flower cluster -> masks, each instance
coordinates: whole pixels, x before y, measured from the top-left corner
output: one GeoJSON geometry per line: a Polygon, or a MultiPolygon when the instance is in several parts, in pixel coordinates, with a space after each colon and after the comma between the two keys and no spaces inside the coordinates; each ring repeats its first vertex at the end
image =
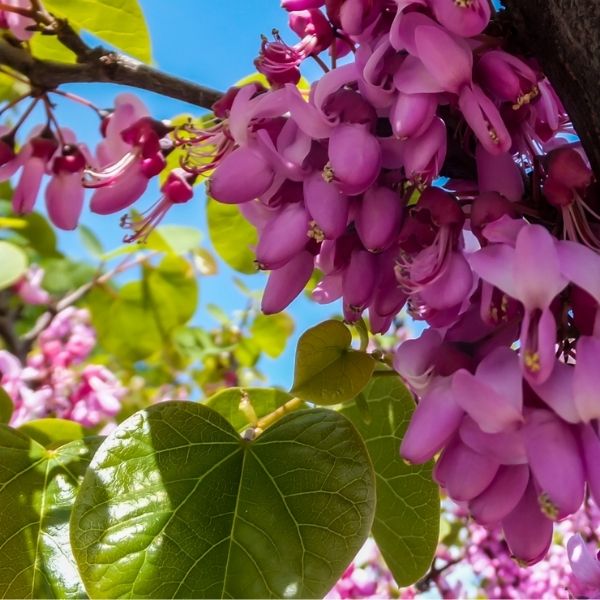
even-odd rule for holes
{"type": "Polygon", "coordinates": [[[264,39],[256,65],[272,84],[269,90],[255,83],[231,90],[215,107],[215,122],[192,133],[187,168],[193,175],[210,173],[209,194],[220,202],[235,204],[259,232],[255,258],[260,269],[271,270],[261,305],[266,314],[282,310],[301,292],[316,267],[323,275],[312,296],[322,304],[342,298],[345,320],[354,322],[367,308],[372,332],[384,332],[404,304],[413,317],[430,326],[420,339],[401,345],[394,366],[421,399],[400,451],[410,461],[423,463],[442,451],[434,476],[451,498],[467,504],[476,521],[491,527],[500,524],[513,555],[528,565],[543,559],[552,541],[553,523],[579,510],[587,488],[600,501],[599,372],[595,364],[600,348],[600,330],[596,324],[600,298],[600,199],[593,175],[560,101],[535,63],[504,52],[501,39],[488,33],[492,5],[486,0],[284,0],[292,28],[302,39],[297,45],[287,46],[278,32],[272,42],[264,39]],[[305,97],[296,86],[302,61],[326,51],[333,57],[332,66],[305,97]],[[457,158],[471,160],[469,169],[454,168],[457,158]],[[336,67],[336,58],[351,53],[354,59],[336,67]]]}
{"type": "Polygon", "coordinates": [[[111,419],[121,410],[121,402],[125,389],[111,372],[103,366],[91,364],[78,368],[90,355],[96,343],[95,332],[90,324],[90,317],[87,310],[70,307],[58,313],[51,323],[41,334],[38,341],[40,351],[29,354],[25,365],[6,350],[0,350],[0,384],[13,400],[14,408],[11,425],[16,426],[33,419],[51,416],[74,420],[87,427],[94,427],[111,419]]]}
{"type": "MultiPolygon", "coordinates": [[[[57,124],[52,105],[47,95],[34,98],[14,127],[3,130],[0,140],[0,181],[4,181],[20,173],[13,197],[13,209],[18,215],[33,211],[44,177],[50,177],[45,189],[45,200],[49,218],[57,227],[67,230],[74,229],[77,225],[83,208],[86,188],[95,189],[90,201],[90,209],[97,214],[108,214],[124,210],[140,198],[147,188],[149,180],[159,175],[166,167],[166,157],[174,148],[168,136],[172,129],[169,125],[151,118],[144,104],[134,94],[121,94],[116,98],[114,110],[108,111],[95,111],[102,117],[101,130],[103,138],[93,155],[84,144],[77,142],[74,132],[57,124]],[[16,135],[35,106],[40,102],[44,104],[48,118],[46,125],[34,127],[20,148],[16,148],[16,135]]],[[[192,198],[193,175],[177,168],[170,171],[161,187],[162,196],[140,220],[124,220],[123,226],[133,230],[125,241],[144,240],[172,205],[186,202],[192,198]]],[[[70,99],[89,105],[87,101],[68,95],[70,99]]]]}

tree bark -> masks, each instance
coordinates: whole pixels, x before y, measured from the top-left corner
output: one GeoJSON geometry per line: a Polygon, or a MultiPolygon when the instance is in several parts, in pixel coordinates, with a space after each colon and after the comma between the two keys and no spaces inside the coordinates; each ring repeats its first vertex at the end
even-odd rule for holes
{"type": "Polygon", "coordinates": [[[597,178],[600,179],[600,0],[504,0],[507,9],[505,22],[517,33],[515,40],[520,50],[536,57],[561,99],[579,135],[597,178]]]}

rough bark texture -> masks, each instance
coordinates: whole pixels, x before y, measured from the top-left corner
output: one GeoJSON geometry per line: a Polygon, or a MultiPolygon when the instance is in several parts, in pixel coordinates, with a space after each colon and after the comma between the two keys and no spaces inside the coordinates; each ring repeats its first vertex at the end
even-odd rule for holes
{"type": "Polygon", "coordinates": [[[519,47],[537,58],[562,100],[582,141],[596,175],[600,180],[600,0],[503,0],[507,7],[506,22],[516,31],[516,42],[519,47]]]}

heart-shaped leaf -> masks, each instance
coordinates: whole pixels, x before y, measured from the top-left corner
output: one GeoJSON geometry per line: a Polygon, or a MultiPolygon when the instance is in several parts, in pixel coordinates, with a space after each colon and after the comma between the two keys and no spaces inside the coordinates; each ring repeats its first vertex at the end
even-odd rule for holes
{"type": "Polygon", "coordinates": [[[348,403],[340,411],[354,423],[365,441],[376,473],[377,504],[372,533],[397,583],[401,586],[410,585],[422,577],[430,566],[437,546],[440,515],[439,487],[432,481],[432,463],[421,465],[408,465],[399,456],[399,447],[414,409],[414,400],[399,378],[390,377],[375,378],[361,394],[369,412],[368,424],[357,402],[348,403]]]}
{"type": "Polygon", "coordinates": [[[321,597],[330,589],[365,540],[371,524],[375,501],[373,472],[364,443],[350,422],[338,413],[322,409],[310,409],[288,414],[252,442],[244,441],[221,415],[199,403],[166,401],[134,414],[109,435],[89,467],[76,502],[71,522],[73,549],[88,592],[92,597],[115,598],[120,596],[171,598],[175,597],[290,598],[321,597]]]}
{"type": "Polygon", "coordinates": [[[0,240],[0,289],[3,289],[17,282],[27,270],[28,262],[27,257],[23,250],[17,246],[7,241],[0,240]]]}
{"type": "Polygon", "coordinates": [[[86,596],[69,545],[69,516],[78,486],[98,441],[94,438],[72,442],[53,450],[47,450],[25,434],[0,424],[0,598],[74,598],[86,596]]]}
{"type": "Polygon", "coordinates": [[[307,330],[299,339],[296,354],[294,380],[291,393],[305,400],[322,405],[332,405],[353,399],[368,384],[375,365],[374,359],[364,352],[355,351],[351,348],[352,336],[347,327],[339,321],[329,320],[307,330]]]}

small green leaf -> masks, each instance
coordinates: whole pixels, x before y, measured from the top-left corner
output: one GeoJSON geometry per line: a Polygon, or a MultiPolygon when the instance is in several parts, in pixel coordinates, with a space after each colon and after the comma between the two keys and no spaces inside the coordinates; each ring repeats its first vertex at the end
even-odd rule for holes
{"type": "Polygon", "coordinates": [[[78,61],[76,55],[59,41],[55,35],[48,35],[40,33],[35,33],[29,41],[30,50],[33,56],[39,59],[63,63],[69,63],[74,64],[78,61]]]}
{"type": "Polygon", "coordinates": [[[19,431],[23,432],[38,443],[47,448],[53,446],[62,445],[74,441],[83,439],[86,435],[83,426],[76,422],[58,418],[45,418],[27,422],[19,427],[19,431]]]}
{"type": "Polygon", "coordinates": [[[399,448],[414,409],[414,400],[399,378],[389,377],[374,378],[361,395],[366,401],[371,419],[366,424],[356,401],[345,405],[339,410],[353,422],[365,441],[375,469],[377,490],[377,506],[372,532],[386,562],[399,586],[408,586],[422,577],[430,566],[437,546],[440,517],[439,491],[431,476],[432,462],[422,465],[407,465],[399,456],[399,448]]]}
{"type": "Polygon", "coordinates": [[[74,598],[85,597],[85,591],[81,582],[69,543],[69,520],[71,508],[81,479],[98,442],[95,438],[75,441],[54,450],[47,450],[25,434],[0,424],[0,598],[74,598]]]}
{"type": "Polygon", "coordinates": [[[356,351],[351,349],[352,336],[347,327],[339,321],[331,320],[322,323],[308,330],[300,337],[297,348],[295,364],[294,382],[290,393],[308,401],[323,405],[332,405],[351,400],[368,384],[375,365],[374,359],[366,353],[356,351]]]}
{"type": "Polygon", "coordinates": [[[243,399],[248,401],[258,419],[268,415],[293,398],[284,391],[272,388],[228,388],[211,396],[204,404],[217,412],[227,419],[236,430],[240,432],[252,425],[244,412],[240,408],[240,403],[243,399]]]}
{"type": "Polygon", "coordinates": [[[280,356],[285,349],[288,339],[292,334],[294,330],[294,321],[290,316],[284,313],[280,313],[273,315],[258,315],[251,325],[250,330],[253,340],[265,354],[273,358],[280,356]]]}
{"type": "Polygon", "coordinates": [[[145,62],[152,62],[150,37],[142,10],[137,0],[44,0],[44,7],[56,16],[66,18],[72,26],[78,29],[85,30],[128,54],[145,62]]]}
{"type": "Polygon", "coordinates": [[[11,418],[13,412],[14,406],[12,400],[6,391],[0,386],[0,423],[8,424],[11,418]]]}
{"type": "Polygon", "coordinates": [[[258,237],[255,228],[245,219],[236,205],[220,203],[208,197],[206,206],[209,235],[214,248],[223,261],[237,271],[248,274],[253,274],[257,272],[254,253],[252,249],[257,243],[258,237]]]}
{"type": "Polygon", "coordinates": [[[85,225],[81,224],[78,229],[83,245],[93,258],[100,258],[105,252],[101,242],[93,231],[85,225]]]}
{"type": "Polygon", "coordinates": [[[28,240],[34,250],[44,257],[56,257],[60,256],[57,250],[57,237],[52,227],[44,217],[36,212],[19,217],[27,223],[27,227],[19,231],[19,235],[28,240]]]}
{"type": "Polygon", "coordinates": [[[110,434],[93,459],[80,490],[71,519],[73,551],[90,597],[113,598],[128,596],[140,598],[321,598],[329,591],[367,537],[375,504],[373,472],[364,443],[350,422],[338,413],[323,409],[311,409],[288,414],[252,442],[245,442],[222,416],[203,405],[190,402],[164,402],[134,414],[110,434]]]}
{"type": "Polygon", "coordinates": [[[75,289],[91,280],[96,274],[97,270],[89,264],[81,262],[75,262],[65,258],[49,258],[39,261],[44,270],[43,287],[52,294],[60,295],[75,289]]]}
{"type": "Polygon", "coordinates": [[[27,271],[28,263],[27,257],[21,248],[7,241],[0,240],[0,289],[4,289],[17,282],[24,274],[27,271]]]}
{"type": "Polygon", "coordinates": [[[200,230],[194,227],[179,225],[162,225],[155,230],[150,236],[148,240],[148,249],[152,249],[152,236],[158,234],[168,246],[171,252],[180,255],[185,254],[198,248],[202,240],[202,236],[200,230]]]}

